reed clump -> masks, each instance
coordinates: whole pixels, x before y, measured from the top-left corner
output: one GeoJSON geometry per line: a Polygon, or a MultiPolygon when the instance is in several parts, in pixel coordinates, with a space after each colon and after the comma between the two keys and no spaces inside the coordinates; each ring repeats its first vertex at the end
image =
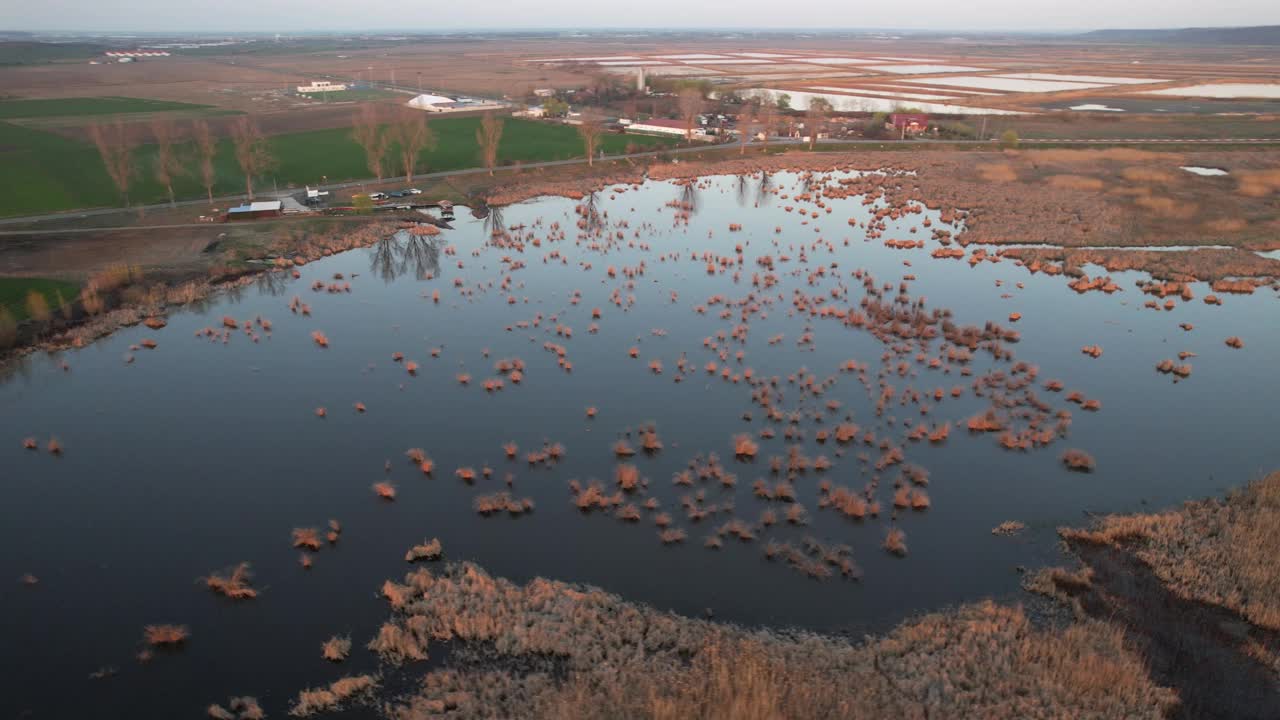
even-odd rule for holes
{"type": "Polygon", "coordinates": [[[258,591],[251,586],[251,580],[252,576],[248,562],[242,562],[223,574],[213,573],[201,579],[211,591],[234,600],[252,599],[257,597],[258,591]]]}
{"type": "Polygon", "coordinates": [[[300,691],[295,703],[291,706],[289,714],[296,717],[307,717],[319,712],[324,712],[338,709],[347,701],[357,696],[371,691],[378,686],[378,681],[370,674],[355,676],[349,676],[338,679],[326,687],[307,689],[300,691]]]}
{"type": "Polygon", "coordinates": [[[424,540],[422,544],[412,546],[406,553],[405,558],[407,562],[416,562],[425,560],[430,561],[440,560],[443,556],[442,544],[438,538],[433,538],[428,541],[424,540]]]}
{"type": "Polygon", "coordinates": [[[337,663],[343,661],[349,656],[352,646],[352,642],[349,636],[333,636],[324,642],[321,647],[322,653],[322,657],[326,660],[337,663]]]}

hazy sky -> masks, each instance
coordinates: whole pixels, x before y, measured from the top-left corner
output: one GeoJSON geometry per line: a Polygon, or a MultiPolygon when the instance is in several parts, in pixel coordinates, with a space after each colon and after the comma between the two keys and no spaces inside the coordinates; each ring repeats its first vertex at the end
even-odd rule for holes
{"type": "Polygon", "coordinates": [[[1037,30],[1051,30],[1280,24],[1280,3],[1275,0],[1234,0],[1228,4],[1205,0],[927,0],[882,3],[822,0],[795,3],[772,0],[520,0],[501,2],[430,2],[422,0],[215,0],[0,0],[0,29],[102,31],[254,31],[287,33],[314,30],[356,31],[369,29],[394,30],[597,27],[669,27],[857,28],[1037,30]]]}

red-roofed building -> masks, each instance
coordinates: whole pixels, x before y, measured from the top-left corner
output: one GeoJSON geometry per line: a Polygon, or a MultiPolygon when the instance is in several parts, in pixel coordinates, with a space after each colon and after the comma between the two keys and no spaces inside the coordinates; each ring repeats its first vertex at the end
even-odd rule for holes
{"type": "Polygon", "coordinates": [[[925,114],[915,113],[894,113],[890,115],[889,121],[886,125],[886,129],[892,129],[898,132],[908,134],[915,134],[923,132],[928,129],[929,116],[925,114]]]}

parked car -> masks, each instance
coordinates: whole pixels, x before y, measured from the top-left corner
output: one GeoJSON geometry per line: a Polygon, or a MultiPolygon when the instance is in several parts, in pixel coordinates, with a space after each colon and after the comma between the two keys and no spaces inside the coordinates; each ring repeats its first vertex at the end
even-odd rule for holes
{"type": "Polygon", "coordinates": [[[386,193],[380,192],[373,192],[368,194],[370,198],[375,201],[380,201],[385,200],[389,197],[386,193]]]}
{"type": "Polygon", "coordinates": [[[403,191],[393,191],[388,194],[390,198],[400,198],[404,197],[408,194],[403,191]]]}
{"type": "Polygon", "coordinates": [[[422,194],[422,190],[415,188],[411,188],[406,191],[406,192],[413,195],[418,195],[422,194]]]}

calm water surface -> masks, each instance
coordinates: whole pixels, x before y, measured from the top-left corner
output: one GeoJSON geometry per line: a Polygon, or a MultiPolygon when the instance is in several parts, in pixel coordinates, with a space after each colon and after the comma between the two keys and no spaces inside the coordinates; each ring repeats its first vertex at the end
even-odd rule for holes
{"type": "MultiPolygon", "coordinates": [[[[554,198],[515,205],[485,220],[464,217],[435,242],[403,236],[307,265],[297,281],[280,274],[197,309],[174,312],[166,329],[130,328],[76,352],[35,359],[0,386],[0,621],[3,717],[194,717],[233,694],[256,694],[277,718],[298,689],[376,665],[361,649],[387,611],[376,590],[384,579],[403,575],[407,546],[439,536],[450,559],[471,559],[518,582],[537,575],[590,583],[657,607],[733,621],[852,632],[879,631],[914,614],[989,596],[1018,599],[1018,567],[1054,561],[1054,527],[1085,522],[1085,511],[1136,511],[1221,492],[1280,465],[1274,430],[1280,338],[1275,292],[1226,297],[1224,308],[1182,302],[1171,312],[1144,309],[1134,273],[1113,274],[1124,292],[1076,296],[1061,277],[1033,276],[1009,262],[978,264],[929,258],[931,248],[893,251],[846,222],[868,214],[859,199],[829,201],[835,211],[803,224],[786,199],[759,193],[760,179],[721,177],[692,192],[664,181],[596,197],[596,206],[627,239],[605,247],[576,244],[576,201],[554,198]],[[780,428],[753,465],[733,461],[730,438],[765,426],[749,388],[700,371],[715,356],[702,341],[737,322],[693,309],[714,295],[743,299],[763,254],[787,254],[767,317],[752,319],[742,367],[782,377],[787,407],[815,408],[834,398],[863,427],[875,427],[873,402],[855,376],[836,371],[849,358],[870,364],[872,381],[886,347],[868,333],[793,315],[790,295],[849,287],[848,303],[862,299],[857,267],[891,284],[913,273],[912,294],[972,325],[1021,313],[1016,357],[1104,404],[1089,414],[1047,392],[1040,396],[1077,412],[1068,437],[1048,448],[1024,453],[1000,450],[993,437],[954,432],[946,445],[907,444],[907,459],[930,469],[931,510],[899,516],[911,553],[899,560],[879,549],[889,516],[855,523],[817,507],[814,475],[796,483],[810,525],[775,528],[765,536],[849,543],[863,581],[814,581],[762,557],[759,543],[705,550],[701,540],[728,515],[689,524],[669,478],[699,453],[716,452],[739,480],[736,490],[706,484],[708,502],[736,501],[736,516],[752,522],[769,505],[752,497],[750,482],[769,473],[765,457],[786,452],[780,428]],[[655,422],[666,448],[633,460],[690,539],[684,546],[662,547],[649,520],[627,526],[605,514],[581,515],[569,504],[568,479],[613,478],[612,444],[621,432],[655,422]],[[260,598],[233,604],[208,593],[197,578],[240,561],[252,562],[260,598]],[[288,537],[291,527],[321,526],[331,517],[343,522],[343,541],[316,554],[312,571],[303,570],[288,537]],[[144,624],[189,624],[189,646],[142,665],[135,660],[144,624]],[[530,516],[481,518],[470,509],[475,495],[500,490],[509,471],[515,495],[538,503],[530,516]],[[256,344],[237,331],[226,344],[194,336],[223,317],[271,319],[275,329],[256,344]],[[505,461],[500,445],[508,440],[530,451],[548,441],[564,443],[568,456],[552,469],[505,461]],[[525,361],[525,382],[488,395],[479,386],[497,358],[525,361]],[[545,242],[522,252],[486,246],[492,223],[524,227],[545,242]],[[822,397],[802,402],[784,377],[803,368],[838,381],[822,397]],[[706,274],[701,252],[729,255],[746,244],[742,277],[706,274]],[[1175,384],[1152,365],[1185,349],[1196,353],[1192,378],[1175,384]],[[319,644],[333,634],[350,634],[358,649],[342,667],[321,660],[319,644]],[[1068,446],[1091,451],[1099,468],[1087,476],[1062,470],[1057,456],[1068,446]],[[22,437],[54,435],[67,449],[61,458],[22,449],[22,437]],[[438,470],[428,479],[403,459],[406,448],[424,447],[438,470]],[[469,487],[452,476],[454,468],[488,464],[495,476],[469,487]],[[342,272],[352,293],[312,292],[310,284],[342,272]],[[989,529],[1012,518],[1030,526],[1020,538],[994,538],[989,529]],[[633,288],[603,270],[646,263],[633,288]],[[574,329],[571,340],[555,336],[553,322],[519,328],[540,313],[574,329]],[[386,479],[400,488],[396,502],[379,501],[369,486],[386,479]],[[573,372],[561,371],[546,341],[565,345],[573,372]],[[125,364],[130,346],[150,337],[160,345],[125,364]],[[672,382],[682,352],[696,369],[683,383],[672,382]],[[694,204],[689,223],[677,223],[668,202],[694,204]],[[422,365],[416,378],[390,359],[395,351],[422,365]],[[839,270],[808,285],[807,272],[834,261],[839,270]],[[288,312],[294,294],[312,306],[311,318],[288,312]],[[505,258],[524,261],[504,292],[505,258]],[[622,309],[609,301],[615,289],[636,299],[622,309]],[[87,679],[104,665],[119,670],[110,680],[87,679]],[[587,333],[593,307],[602,308],[598,334],[587,333]],[[327,351],[312,344],[313,329],[328,334],[327,351]],[[1079,353],[1094,342],[1105,348],[1098,360],[1079,353]],[[544,241],[557,221],[569,239],[544,241]],[[1242,351],[1222,344],[1232,334],[1246,340],[1242,351]],[[40,577],[34,588],[16,581],[25,572],[40,577]],[[467,388],[454,381],[460,371],[475,377],[467,388]],[[663,361],[663,375],[648,372],[650,359],[663,361]],[[796,345],[811,324],[813,346],[796,345]]],[[[806,419],[806,453],[835,459],[827,478],[858,489],[870,479],[853,456],[813,442],[814,421],[806,419]]],[[[895,379],[894,386],[931,390],[973,380],[915,365],[916,377],[895,379]]],[[[935,405],[932,420],[962,420],[987,406],[968,393],[935,405]]],[[[918,215],[891,224],[884,237],[928,238],[918,215]]],[[[781,173],[770,180],[784,195],[803,191],[798,177],[781,173]]],[[[919,411],[891,405],[899,435],[919,411]]],[[[1000,364],[979,352],[974,375],[1000,364]]],[[[891,495],[888,472],[879,494],[887,508],[891,495]]]]}

